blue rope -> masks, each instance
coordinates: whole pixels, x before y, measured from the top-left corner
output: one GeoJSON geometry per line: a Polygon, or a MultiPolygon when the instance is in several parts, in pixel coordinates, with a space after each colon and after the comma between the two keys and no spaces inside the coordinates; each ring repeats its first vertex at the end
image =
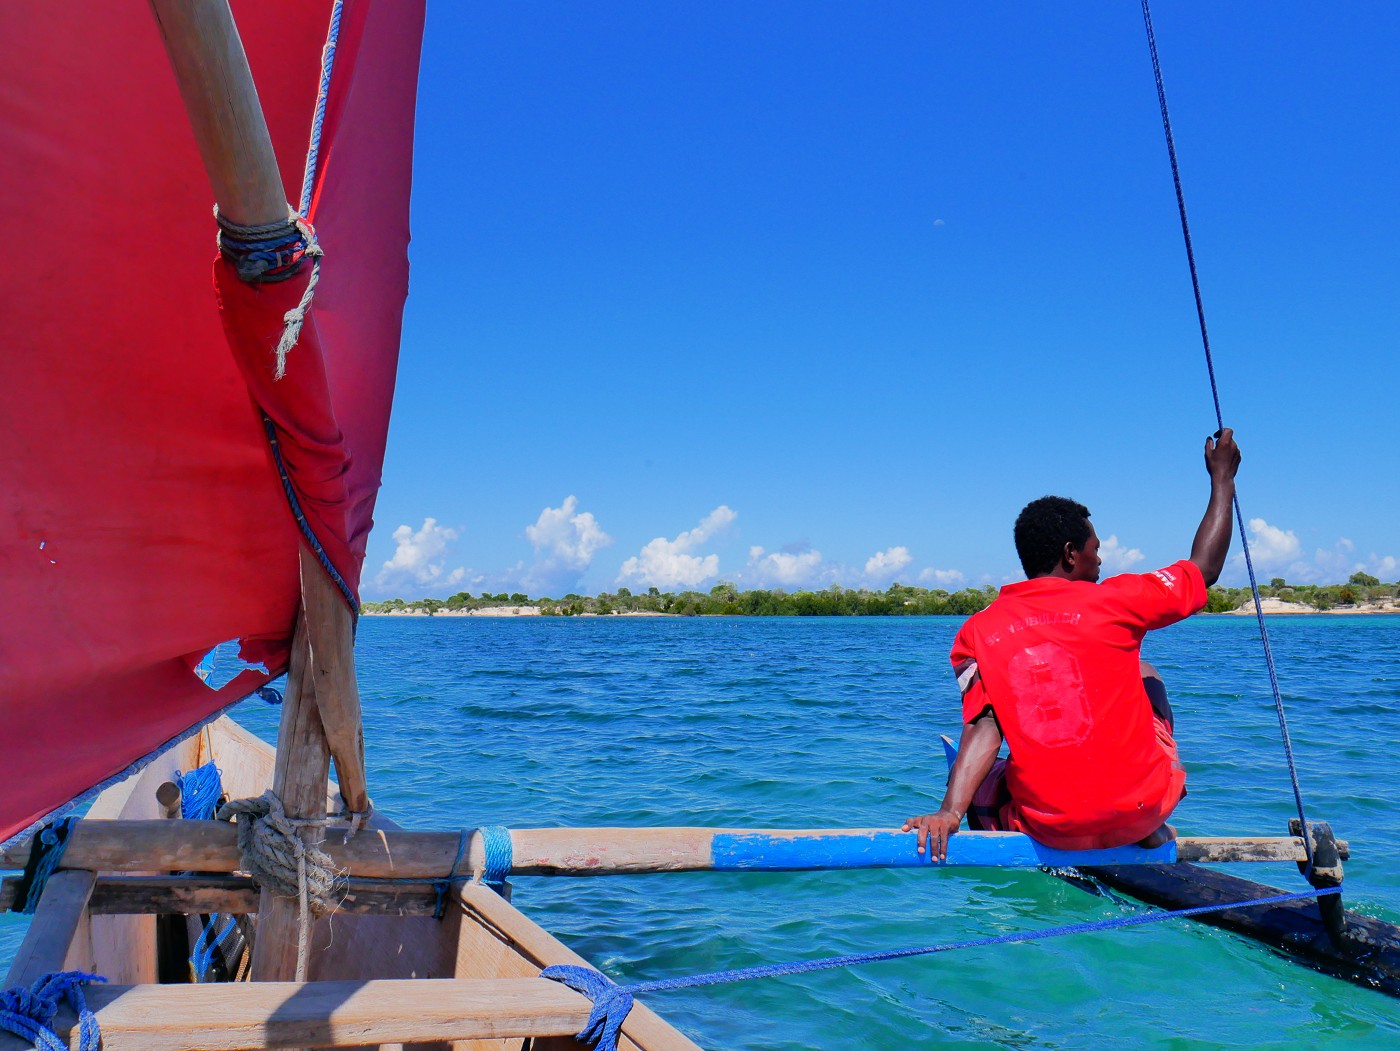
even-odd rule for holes
{"type": "Polygon", "coordinates": [[[344,0],[335,0],[326,42],[322,57],[322,70],[304,173],[299,212],[304,219],[308,216],[310,208],[319,158],[320,143],[341,21],[344,0]]]}
{"type": "Polygon", "coordinates": [[[106,982],[104,977],[79,971],[46,973],[28,989],[17,987],[0,992],[0,1028],[30,1041],[40,1051],[69,1051],[69,1045],[53,1030],[52,1025],[61,1000],[65,1000],[79,1015],[79,1036],[78,1051],[98,1051],[101,1040],[100,1029],[95,1015],[87,1006],[81,986],[90,982],[106,982]]]}
{"type": "Polygon", "coordinates": [[[26,867],[25,876],[20,892],[23,896],[23,904],[14,910],[22,914],[34,914],[41,898],[48,880],[56,870],[65,851],[72,828],[78,819],[75,815],[62,818],[41,830],[34,843],[30,862],[26,867]]]}
{"type": "Polygon", "coordinates": [[[302,508],[281,451],[276,425],[264,411],[262,415],[265,431],[284,492],[299,530],[320,563],[340,591],[353,612],[359,614],[359,602],[353,590],[336,568],[311,528],[302,508]]]}
{"type": "Polygon", "coordinates": [[[215,933],[222,914],[215,913],[210,916],[199,936],[189,959],[193,978],[196,983],[203,982],[205,976],[213,965],[216,951],[237,926],[236,917],[231,915],[227,917],[227,923],[215,933]]]}
{"type": "Polygon", "coordinates": [[[188,820],[209,820],[213,819],[223,792],[220,772],[214,762],[209,762],[186,774],[176,773],[175,780],[181,791],[181,818],[188,820]]]}
{"type": "Polygon", "coordinates": [[[459,833],[458,850],[451,868],[447,876],[433,884],[436,894],[434,918],[440,920],[444,917],[446,906],[446,895],[456,881],[457,871],[466,853],[469,841],[469,835],[467,829],[461,829],[459,833]]]}
{"type": "MultiPolygon", "coordinates": [[[[1141,0],[1146,32],[1171,168],[1214,407],[1218,429],[1224,427],[1217,382],[1210,345],[1202,296],[1187,215],[1186,206],[1148,0],[1141,0]]],[[[1233,504],[1240,535],[1275,707],[1279,724],[1307,860],[1305,874],[1310,880],[1313,867],[1312,842],[1303,802],[1296,765],[1256,577],[1241,507],[1236,494],[1233,504]]]]}
{"type": "Polygon", "coordinates": [[[477,830],[482,838],[485,857],[482,881],[497,889],[501,888],[510,874],[513,863],[513,848],[509,829],[503,826],[483,826],[477,830]]]}
{"type": "Polygon", "coordinates": [[[570,965],[556,965],[545,968],[539,976],[562,982],[594,1000],[594,1007],[584,1028],[576,1038],[593,1044],[600,1051],[616,1051],[616,1038],[637,994],[720,984],[759,978],[792,975],[968,948],[1032,941],[1067,935],[1136,926],[1233,909],[1284,903],[1339,893],[1340,888],[1327,888],[1222,904],[1215,904],[1162,912],[1154,912],[1091,922],[923,947],[857,954],[731,970],[628,984],[621,987],[595,969],[570,965]]]}

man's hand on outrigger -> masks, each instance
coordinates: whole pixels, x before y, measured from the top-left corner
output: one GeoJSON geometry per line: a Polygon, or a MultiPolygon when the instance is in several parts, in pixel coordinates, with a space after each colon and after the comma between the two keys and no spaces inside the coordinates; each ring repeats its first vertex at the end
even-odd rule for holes
{"type": "Polygon", "coordinates": [[[917,831],[917,851],[921,854],[927,849],[933,861],[946,861],[948,838],[957,832],[978,788],[991,770],[1003,740],[1002,733],[989,705],[980,716],[965,725],[949,777],[947,792],[939,810],[934,813],[908,818],[900,831],[917,831]]]}

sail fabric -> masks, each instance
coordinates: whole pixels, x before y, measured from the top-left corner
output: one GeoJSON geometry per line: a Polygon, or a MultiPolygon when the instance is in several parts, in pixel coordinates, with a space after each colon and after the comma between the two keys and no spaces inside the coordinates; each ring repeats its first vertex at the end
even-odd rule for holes
{"type": "MultiPolygon", "coordinates": [[[[320,545],[353,592],[357,588],[382,465],[407,281],[408,204],[416,81],[423,20],[422,0],[346,0],[342,14],[309,218],[325,255],[311,313],[280,381],[272,378],[283,313],[299,299],[308,274],[279,285],[244,286],[215,254],[211,190],[154,20],[146,3],[19,1],[0,5],[0,177],[7,191],[0,223],[0,577],[6,608],[0,620],[0,844],[134,764],[285,669],[299,595],[298,532],[264,430],[264,415],[273,421],[289,482],[320,545]],[[234,639],[250,667],[216,690],[194,671],[206,652],[234,639]]],[[[299,201],[332,0],[245,1],[232,6],[261,98],[289,201],[299,201]]]]}

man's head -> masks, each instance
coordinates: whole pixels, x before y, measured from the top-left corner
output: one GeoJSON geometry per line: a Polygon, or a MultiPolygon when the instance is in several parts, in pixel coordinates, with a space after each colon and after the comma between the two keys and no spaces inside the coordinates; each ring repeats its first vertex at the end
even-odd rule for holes
{"type": "Polygon", "coordinates": [[[1098,581],[1100,567],[1099,540],[1089,519],[1090,511],[1083,505],[1063,497],[1047,496],[1031,502],[1022,510],[1015,523],[1014,534],[1016,548],[1027,577],[1057,576],[1073,580],[1098,581]]]}

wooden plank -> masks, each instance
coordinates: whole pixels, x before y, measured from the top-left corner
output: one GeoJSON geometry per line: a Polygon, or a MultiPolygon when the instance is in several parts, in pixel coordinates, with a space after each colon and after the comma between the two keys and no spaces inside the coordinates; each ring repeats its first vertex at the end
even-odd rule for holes
{"type": "Polygon", "coordinates": [[[55,872],[49,878],[25,937],[13,960],[4,987],[27,986],[46,973],[63,970],[70,948],[83,917],[96,880],[96,873],[86,870],[68,869],[55,872]]]}
{"type": "Polygon", "coordinates": [[[302,597],[310,645],[314,695],[328,746],[335,764],[340,793],[346,809],[353,813],[365,813],[369,808],[364,752],[362,716],[353,655],[355,616],[338,588],[315,556],[303,543],[300,550],[302,597]]]}
{"type": "MultiPolygon", "coordinates": [[[[586,875],[706,870],[736,871],[881,867],[940,867],[916,852],[914,834],[880,829],[820,830],[734,830],[699,828],[513,829],[513,874],[586,875]]],[[[962,832],[950,838],[947,866],[1078,866],[1170,863],[1181,860],[1251,862],[1303,861],[1302,841],[1296,838],[1183,838],[1154,851],[1133,847],[1087,852],[1053,851],[1015,833],[962,832]]],[[[229,872],[239,865],[233,829],[220,823],[174,822],[80,822],[72,834],[66,857],[71,864],[108,870],[161,869],[229,872]]],[[[358,877],[437,878],[449,872],[457,854],[458,833],[369,829],[345,843],[333,833],[324,847],[339,867],[358,877]]],[[[462,872],[476,871],[485,859],[479,836],[472,836],[462,872]]],[[[27,846],[6,853],[5,862],[19,868],[27,857],[27,846]]]]}
{"type": "Polygon", "coordinates": [[[287,200],[267,127],[245,54],[227,0],[150,0],[220,212],[229,220],[240,225],[262,225],[284,221],[288,214],[287,200]]]}
{"type": "MultiPolygon", "coordinates": [[[[296,983],[267,982],[188,985],[88,986],[84,994],[98,1018],[104,1051],[238,1051],[242,1049],[301,1047],[351,1047],[375,1044],[560,1035],[581,1030],[591,1007],[589,1000],[559,983],[537,978],[491,980],[393,980],[296,983]]],[[[60,1036],[76,1046],[75,1019],[65,1008],[54,1025],[60,1036]]]]}

